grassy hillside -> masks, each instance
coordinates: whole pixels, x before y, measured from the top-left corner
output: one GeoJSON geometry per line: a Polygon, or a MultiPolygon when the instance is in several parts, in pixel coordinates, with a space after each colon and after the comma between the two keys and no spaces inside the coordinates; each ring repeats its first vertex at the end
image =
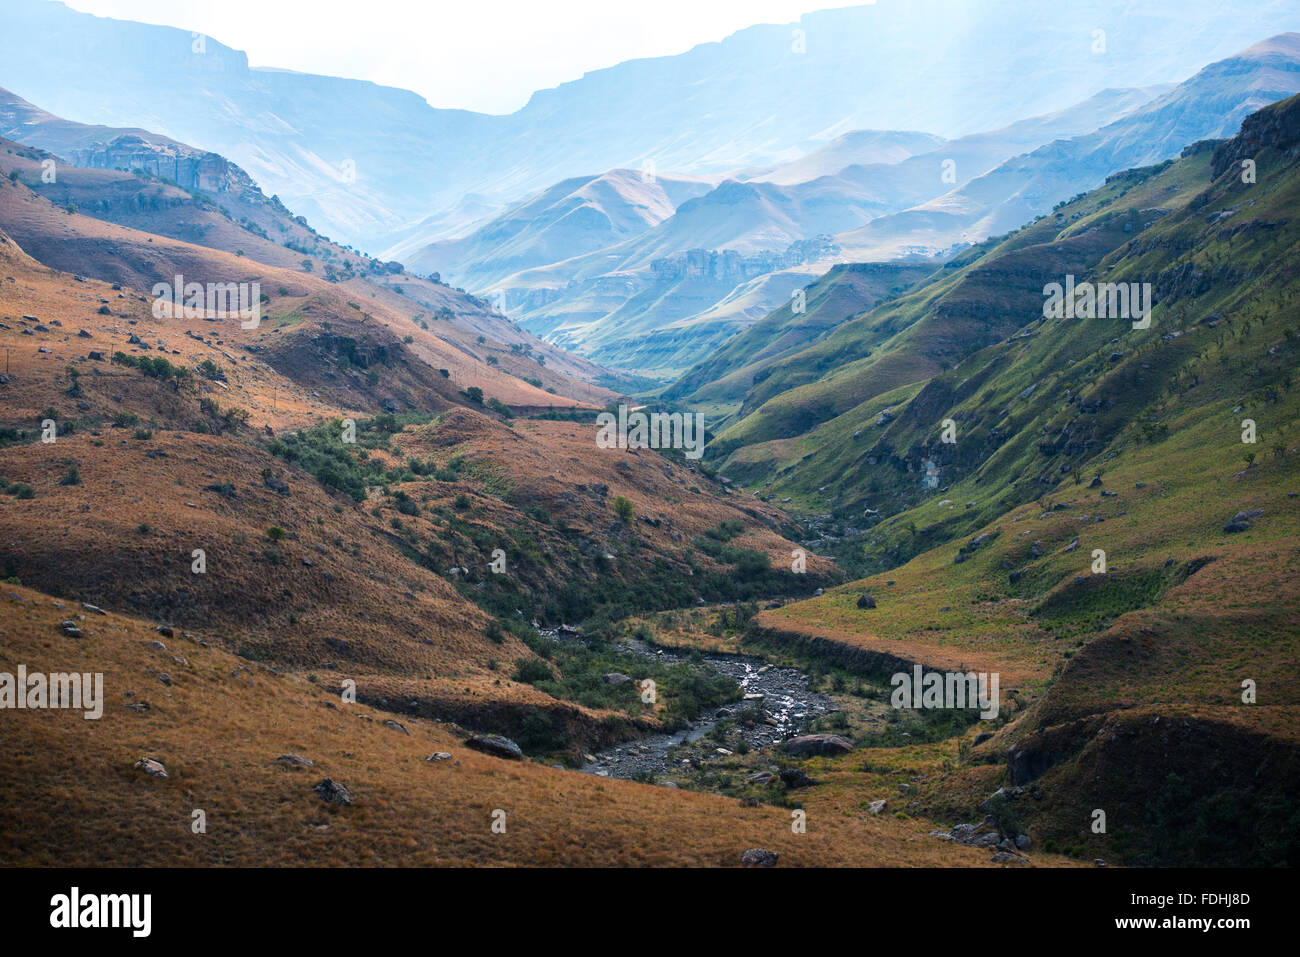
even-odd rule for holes
{"type": "Polygon", "coordinates": [[[1178,161],[1114,176],[1103,186],[978,254],[931,287],[849,322],[831,338],[878,351],[814,379],[816,347],[788,372],[811,381],[775,395],[718,441],[728,472],[810,511],[812,537],[865,579],[758,616],[761,640],[869,672],[919,662],[931,668],[998,672],[1015,706],[972,748],[973,729],[954,766],[929,778],[919,803],[934,815],[969,814],[1001,784],[1013,789],[1014,812],[1039,840],[1081,856],[1151,863],[1294,864],[1300,843],[1295,795],[1300,776],[1296,702],[1300,628],[1295,612],[1300,534],[1300,398],[1293,379],[1300,353],[1299,97],[1253,114],[1235,139],[1190,147],[1178,161]],[[1054,272],[1094,281],[1151,283],[1156,304],[1147,330],[1120,319],[1044,319],[1042,286],[1054,272]],[[743,443],[765,437],[809,407],[817,411],[801,438],[743,443]],[[892,339],[869,339],[906,309],[911,323],[892,339]],[[1090,814],[1105,809],[1108,832],[1093,833],[1090,814]],[[1257,688],[1257,702],[1242,701],[1247,679],[1257,688]],[[956,443],[943,442],[944,420],[955,426],[956,443]],[[875,610],[857,607],[864,591],[878,601],[875,610]],[[1249,419],[1257,440],[1243,442],[1249,419]]]}
{"type": "MultiPolygon", "coordinates": [[[[596,669],[628,666],[614,653],[552,660],[550,682],[515,680],[521,664],[554,655],[534,627],[774,592],[808,594],[837,574],[831,562],[814,559],[805,578],[785,572],[793,545],[781,535],[783,515],[694,468],[647,450],[598,449],[593,406],[506,371],[505,344],[473,341],[473,351],[421,314],[401,291],[362,277],[336,281],[243,255],[107,222],[52,203],[26,182],[44,156],[17,145],[1,155],[0,226],[0,340],[6,364],[0,384],[0,511],[2,576],[57,595],[213,634],[227,651],[327,682],[344,668],[359,678],[366,698],[405,713],[463,717],[476,727],[517,734],[531,750],[573,758],[593,744],[687,716],[690,676],[666,675],[659,707],[583,691],[596,669]],[[261,324],[244,330],[234,318],[154,318],[152,285],[178,275],[261,284],[261,324]],[[727,522],[742,530],[727,550],[712,549],[705,533],[727,522]],[[497,548],[506,556],[506,574],[488,571],[497,548]],[[206,571],[192,570],[195,549],[204,552],[206,571]]],[[[582,397],[602,398],[609,393],[555,372],[549,381],[582,397]]],[[[518,350],[512,361],[542,369],[545,355],[518,350]]]]}

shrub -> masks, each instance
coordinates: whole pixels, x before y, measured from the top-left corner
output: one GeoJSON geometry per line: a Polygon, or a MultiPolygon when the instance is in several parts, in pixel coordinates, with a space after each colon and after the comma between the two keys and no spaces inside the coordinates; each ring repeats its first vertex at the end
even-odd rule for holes
{"type": "Polygon", "coordinates": [[[513,677],[515,681],[528,684],[535,684],[539,682],[552,680],[555,676],[551,669],[542,661],[535,659],[518,659],[516,670],[513,677]]]}

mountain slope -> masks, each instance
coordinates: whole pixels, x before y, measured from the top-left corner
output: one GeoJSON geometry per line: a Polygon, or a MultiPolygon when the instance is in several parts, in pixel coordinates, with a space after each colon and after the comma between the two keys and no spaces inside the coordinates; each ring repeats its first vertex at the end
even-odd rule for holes
{"type": "MultiPolygon", "coordinates": [[[[810,547],[825,547],[867,578],[813,599],[761,613],[762,640],[855,667],[890,661],[933,668],[1001,672],[1009,713],[925,787],[919,805],[929,812],[964,818],[1002,784],[1005,810],[1049,849],[1141,864],[1291,864],[1300,850],[1295,797],[1300,771],[1295,668],[1300,642],[1293,602],[1300,586],[1297,423],[1300,407],[1293,380],[1300,348],[1295,306],[1300,258],[1300,96],[1251,114],[1233,140],[1197,144],[1177,160],[1120,174],[1061,209],[1065,226],[1045,219],[980,252],[928,309],[958,342],[972,339],[943,308],[981,273],[999,273],[1026,292],[1003,307],[1011,329],[892,393],[883,384],[799,438],[733,451],[728,470],[812,510],[810,547]],[[1151,283],[1155,303],[1148,328],[1134,328],[1130,319],[1044,316],[1043,273],[1073,272],[1078,282],[1151,283]],[[1104,834],[1089,828],[1096,807],[1108,814],[1104,834]],[[877,599],[871,610],[856,603],[865,591],[877,599]]],[[[876,382],[915,375],[909,354],[884,345],[876,382]]]]}
{"type": "Polygon", "coordinates": [[[382,263],[323,237],[274,197],[268,199],[245,172],[218,154],[206,153],[148,132],[85,126],[55,117],[7,91],[0,90],[0,127],[23,137],[38,150],[16,148],[6,141],[6,174],[17,174],[21,183],[55,204],[109,222],[324,277],[331,282],[348,284],[355,295],[379,296],[418,323],[436,322],[437,335],[455,349],[563,394],[602,404],[613,394],[597,383],[610,379],[608,371],[531,336],[482,301],[441,283],[409,274],[397,263],[382,263]],[[66,149],[62,156],[45,150],[66,149]]]}

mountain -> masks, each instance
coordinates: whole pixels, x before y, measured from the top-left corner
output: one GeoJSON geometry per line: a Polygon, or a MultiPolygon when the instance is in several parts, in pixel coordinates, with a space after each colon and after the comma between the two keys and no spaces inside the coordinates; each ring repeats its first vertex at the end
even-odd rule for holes
{"type": "MultiPolygon", "coordinates": [[[[13,154],[29,161],[8,166],[30,189],[59,207],[73,209],[99,220],[249,258],[265,264],[325,277],[328,281],[354,286],[358,295],[400,300],[416,322],[438,322],[436,337],[483,362],[489,354],[501,369],[601,405],[614,394],[596,383],[609,379],[610,372],[531,336],[485,303],[446,285],[406,273],[399,264],[379,262],[326,239],[275,197],[268,198],[243,170],[219,154],[208,153],[143,130],[88,127],[55,117],[5,90],[0,90],[0,135],[22,136],[23,142],[52,151],[17,150],[13,154]]],[[[94,268],[74,255],[65,266],[115,281],[144,281],[153,273],[129,273],[113,258],[122,252],[103,249],[104,257],[94,268]]],[[[14,226],[14,236],[26,237],[22,227],[14,226]]],[[[28,241],[43,243],[48,239],[42,234],[28,241]]]]}
{"type": "Polygon", "coordinates": [[[614,170],[598,176],[581,177],[561,182],[514,206],[466,236],[426,246],[405,261],[415,271],[447,273],[457,282],[480,291],[516,272],[577,257],[633,238],[671,217],[684,202],[710,190],[710,182],[696,178],[652,175],[630,170],[614,170]]]}
{"type": "Polygon", "coordinates": [[[710,409],[724,425],[750,390],[790,358],[854,315],[865,313],[887,299],[895,298],[934,273],[937,267],[929,262],[840,264],[806,287],[801,310],[791,301],[742,331],[661,393],[663,398],[710,409]]]}
{"type": "Polygon", "coordinates": [[[1290,0],[1164,0],[1138,8],[1120,0],[1084,0],[1067,21],[1032,0],[979,0],[956,7],[945,0],[890,2],[810,13],[797,24],[755,26],[679,55],[629,61],[535,94],[520,111],[503,118],[432,106],[414,94],[359,81],[250,67],[243,52],[188,31],[93,17],[44,0],[10,0],[0,41],[0,85],[64,117],[121,128],[142,127],[229,157],[268,191],[333,235],[359,248],[388,249],[403,228],[476,192],[505,203],[571,177],[647,164],[693,176],[788,162],[854,130],[922,130],[948,139],[1064,108],[1107,88],[1173,82],[1269,33],[1300,28],[1300,12],[1290,0]]]}
{"type": "Polygon", "coordinates": [[[1228,59],[1216,62],[1151,102],[1095,132],[1051,142],[1023,156],[1019,156],[941,196],[907,210],[877,219],[836,239],[849,256],[871,259],[896,256],[903,249],[923,248],[937,251],[1005,232],[1077,194],[1081,187],[1093,188],[1117,170],[1158,162],[1178,154],[1182,147],[1199,139],[1226,137],[1238,128],[1243,118],[1263,106],[1300,92],[1300,33],[1286,33],[1261,42],[1228,59]]]}
{"type": "MultiPolygon", "coordinates": [[[[940,149],[895,163],[846,167],[837,174],[787,186],[728,178],[702,195],[683,202],[669,218],[616,245],[515,273],[497,281],[489,290],[526,329],[601,363],[664,378],[678,374],[780,304],[846,256],[827,235],[942,193],[949,163],[958,182],[967,181],[1019,153],[1060,137],[1093,130],[1149,102],[1158,90],[1106,90],[1067,109],[945,143],[940,149]]],[[[447,271],[452,279],[489,294],[471,253],[447,271]]],[[[510,231],[512,217],[502,217],[481,232],[510,231]]]]}
{"type": "MultiPolygon", "coordinates": [[[[905,252],[954,253],[997,226],[1004,232],[1077,193],[1079,184],[1095,185],[1130,164],[1165,160],[1193,141],[1229,134],[1253,109],[1300,91],[1300,36],[1287,34],[1248,48],[1236,57],[1211,65],[1186,82],[1150,100],[1121,119],[1087,135],[1057,140],[1016,158],[938,198],[905,211],[879,217],[859,229],[833,238],[837,258],[888,260],[905,252]]],[[[727,416],[719,425],[738,425],[729,415],[747,416],[763,408],[762,415],[741,429],[759,428],[766,437],[780,434],[788,421],[763,404],[783,391],[806,385],[814,413],[801,402],[795,417],[833,415],[856,394],[829,383],[813,384],[847,354],[863,359],[914,318],[902,303],[887,319],[883,313],[838,324],[822,321],[814,327],[820,339],[808,337],[792,341],[806,350],[790,350],[791,339],[784,338],[790,306],[779,306],[772,320],[757,324],[734,356],[738,361],[767,348],[762,336],[772,334],[781,361],[749,370],[723,355],[710,355],[663,393],[680,400],[688,396],[727,416]]],[[[968,261],[960,251],[934,277],[949,276],[968,261]]],[[[898,168],[921,162],[933,165],[937,158],[919,157],[903,161],[898,168]]],[[[933,295],[938,278],[918,290],[917,297],[933,295]]],[[[921,363],[913,345],[908,347],[912,362],[921,363]]],[[[1059,223],[1064,214],[1058,210],[1052,214],[1059,223]]],[[[874,170],[870,181],[879,182],[880,174],[874,170]]]]}
{"type": "Polygon", "coordinates": [[[919,799],[915,809],[959,819],[1003,813],[1049,850],[1148,865],[1293,861],[1299,844],[1294,795],[1300,759],[1293,660],[1300,642],[1292,604],[1300,581],[1296,368],[1300,347],[1293,304],[1300,289],[1300,96],[1250,114],[1232,139],[1194,143],[1173,160],[1116,174],[1047,218],[974,248],[906,296],[845,323],[817,350],[823,358],[712,442],[709,452],[731,478],[805,513],[809,547],[837,555],[860,581],[758,615],[759,646],[809,650],[844,667],[891,671],[901,662],[1000,674],[1012,713],[1000,729],[957,754],[950,773],[919,799]],[[1057,317],[1044,310],[1051,282],[1149,285],[1154,305],[1145,324],[1134,317],[1057,317]],[[1087,827],[1093,809],[1103,804],[1111,826],[1102,833],[1087,827]],[[1241,690],[1268,687],[1268,708],[1241,690]]]}
{"type": "Polygon", "coordinates": [[[803,156],[785,163],[738,171],[731,176],[742,181],[758,181],[784,185],[803,183],[825,176],[833,175],[849,166],[862,165],[894,165],[910,157],[940,149],[947,141],[941,137],[927,133],[903,131],[856,130],[837,137],[826,144],[803,156]]]}

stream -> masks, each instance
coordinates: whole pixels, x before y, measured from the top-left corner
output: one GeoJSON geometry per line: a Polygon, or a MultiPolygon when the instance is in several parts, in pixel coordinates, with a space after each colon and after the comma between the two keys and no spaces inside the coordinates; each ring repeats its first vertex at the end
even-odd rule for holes
{"type": "MultiPolygon", "coordinates": [[[[745,697],[702,714],[685,729],[673,733],[653,734],[601,750],[591,755],[595,760],[583,764],[582,771],[608,777],[625,778],[647,774],[663,774],[681,769],[681,759],[668,756],[669,749],[705,739],[718,723],[756,706],[761,706],[764,718],[752,726],[737,724],[735,729],[752,750],[768,748],[806,731],[812,720],[838,710],[830,698],[809,689],[810,677],[801,670],[770,665],[758,658],[707,653],[702,655],[704,664],[720,674],[730,677],[742,687],[745,697]]],[[[633,639],[624,646],[634,653],[669,664],[691,661],[691,654],[657,648],[633,639]]]]}

